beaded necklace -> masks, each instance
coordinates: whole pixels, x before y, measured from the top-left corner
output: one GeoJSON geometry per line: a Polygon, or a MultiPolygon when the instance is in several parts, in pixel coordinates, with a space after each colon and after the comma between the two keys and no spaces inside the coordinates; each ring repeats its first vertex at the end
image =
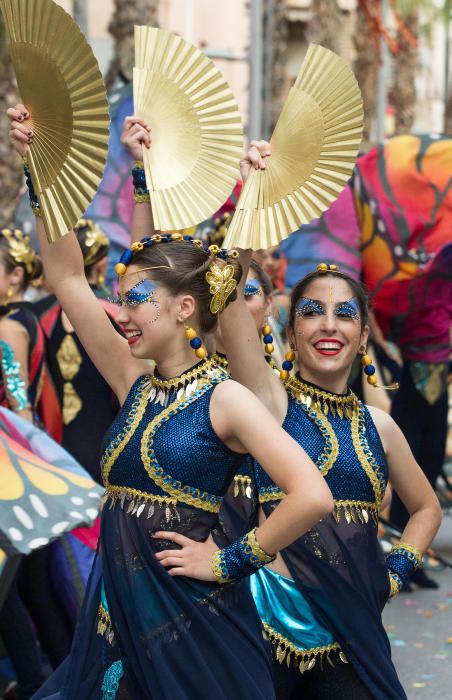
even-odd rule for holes
{"type": "Polygon", "coordinates": [[[173,378],[165,379],[159,376],[156,368],[157,375],[149,375],[146,388],[148,391],[148,401],[165,406],[167,406],[169,399],[174,400],[175,398],[179,401],[190,396],[197,388],[199,380],[203,377],[212,378],[222,371],[222,367],[217,363],[216,359],[213,357],[202,361],[186,372],[177,377],[173,378]]]}
{"type": "Polygon", "coordinates": [[[307,383],[295,376],[293,376],[284,381],[284,385],[295,399],[316,412],[321,411],[326,417],[330,412],[335,418],[336,414],[340,419],[352,419],[354,412],[359,409],[359,403],[357,398],[350,389],[347,394],[341,395],[328,392],[312,384],[307,383]]]}

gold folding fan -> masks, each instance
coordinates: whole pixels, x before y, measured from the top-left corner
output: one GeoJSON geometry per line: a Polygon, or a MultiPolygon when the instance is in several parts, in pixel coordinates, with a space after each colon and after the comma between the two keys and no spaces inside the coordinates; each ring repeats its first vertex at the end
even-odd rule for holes
{"type": "Polygon", "coordinates": [[[99,186],[107,156],[109,128],[108,102],[102,76],[92,51],[78,26],[66,12],[51,0],[0,0],[0,5],[8,32],[12,60],[22,101],[29,111],[34,134],[33,142],[28,151],[28,162],[35,191],[39,200],[49,241],[54,241],[66,234],[83,214],[99,186]]]}
{"type": "Polygon", "coordinates": [[[143,148],[143,158],[147,185],[150,192],[155,229],[160,230],[179,230],[196,224],[206,219],[223,204],[234,188],[239,172],[239,164],[243,147],[243,131],[239,111],[229,86],[216,66],[202,52],[175,35],[159,29],[147,27],[135,27],[135,65],[133,77],[135,113],[148,121],[152,128],[152,146],[150,150],[143,148]]]}
{"type": "Polygon", "coordinates": [[[363,112],[361,94],[354,75],[342,59],[334,53],[320,46],[310,45],[298,77],[287,98],[271,139],[272,155],[266,159],[266,170],[251,170],[245,183],[223,245],[229,248],[235,246],[257,250],[274,246],[300,227],[319,216],[338,196],[350,177],[362,138],[363,112]]]}

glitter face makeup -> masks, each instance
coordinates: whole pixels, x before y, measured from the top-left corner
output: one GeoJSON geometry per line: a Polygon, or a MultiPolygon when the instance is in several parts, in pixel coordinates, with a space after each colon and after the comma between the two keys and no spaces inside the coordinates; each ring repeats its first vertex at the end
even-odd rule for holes
{"type": "Polygon", "coordinates": [[[314,314],[323,315],[325,314],[325,310],[322,304],[317,301],[307,297],[301,297],[297,304],[296,309],[296,316],[299,317],[313,316],[314,314]]]}
{"type": "Polygon", "coordinates": [[[352,299],[339,303],[335,311],[336,316],[340,318],[350,318],[359,322],[361,318],[359,304],[357,299],[354,296],[352,299]]]}
{"type": "MultiPolygon", "coordinates": [[[[307,297],[301,297],[296,308],[296,317],[307,317],[317,315],[325,315],[326,311],[322,303],[307,297]]],[[[336,307],[334,313],[339,318],[350,318],[359,321],[361,317],[358,300],[354,297],[352,299],[343,302],[339,302],[336,307]]]]}
{"type": "Polygon", "coordinates": [[[109,299],[109,301],[120,306],[133,307],[146,302],[151,302],[156,303],[155,294],[157,287],[150,279],[145,279],[140,281],[130,289],[122,295],[120,293],[115,297],[109,299]]]}
{"type": "Polygon", "coordinates": [[[248,279],[245,285],[244,290],[244,297],[250,297],[256,295],[263,295],[262,289],[260,283],[257,279],[248,279]]]}

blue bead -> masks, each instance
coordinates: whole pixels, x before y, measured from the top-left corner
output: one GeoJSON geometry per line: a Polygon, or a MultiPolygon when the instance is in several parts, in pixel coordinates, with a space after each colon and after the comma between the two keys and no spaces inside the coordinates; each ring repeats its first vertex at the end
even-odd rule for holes
{"type": "Polygon", "coordinates": [[[284,370],[291,371],[293,368],[293,364],[291,361],[285,360],[282,364],[282,369],[284,370]]]}
{"type": "Polygon", "coordinates": [[[186,241],[191,241],[193,240],[192,236],[188,235],[184,235],[183,238],[186,241]]]}
{"type": "Polygon", "coordinates": [[[129,250],[124,251],[122,255],[121,254],[120,262],[126,265],[128,265],[131,261],[133,256],[133,252],[132,251],[128,249],[129,250]]]}
{"type": "Polygon", "coordinates": [[[202,342],[200,338],[198,337],[196,337],[190,341],[190,344],[193,349],[198,349],[202,346],[202,342]]]}
{"type": "Polygon", "coordinates": [[[364,371],[366,375],[370,376],[376,373],[374,372],[376,371],[374,366],[370,364],[371,365],[367,365],[364,367],[364,371]]]}
{"type": "Polygon", "coordinates": [[[268,344],[273,343],[273,339],[272,335],[265,335],[263,339],[265,344],[268,344]]]}

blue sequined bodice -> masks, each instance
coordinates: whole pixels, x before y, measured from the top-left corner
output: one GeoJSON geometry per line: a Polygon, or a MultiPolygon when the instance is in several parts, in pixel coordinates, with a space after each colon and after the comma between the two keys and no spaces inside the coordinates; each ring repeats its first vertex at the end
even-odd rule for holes
{"type": "MultiPolygon", "coordinates": [[[[368,516],[377,512],[386,488],[388,473],[384,451],[377,431],[368,409],[351,394],[345,397],[328,394],[293,377],[286,384],[288,391],[288,409],[283,427],[304,449],[322,472],[337,504],[341,504],[348,519],[368,520],[368,516]]],[[[256,464],[256,477],[260,503],[280,498],[284,495],[274,484],[260,465],[256,464]]]]}
{"type": "Polygon", "coordinates": [[[218,383],[229,377],[222,369],[208,363],[206,373],[184,383],[166,388],[165,383],[148,376],[141,377],[133,386],[123,407],[106,435],[102,466],[103,478],[108,493],[119,489],[138,499],[149,497],[161,503],[172,504],[182,503],[215,513],[219,511],[222,499],[235,474],[247,457],[229,450],[216,435],[210,422],[209,405],[213,390],[218,383]]]}

